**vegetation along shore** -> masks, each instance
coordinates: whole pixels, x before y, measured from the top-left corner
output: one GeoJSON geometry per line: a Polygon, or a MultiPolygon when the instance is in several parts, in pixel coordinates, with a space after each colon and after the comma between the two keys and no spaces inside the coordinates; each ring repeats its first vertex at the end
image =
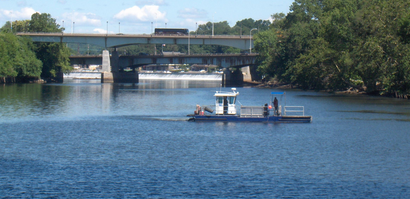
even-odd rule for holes
{"type": "MultiPolygon", "coordinates": [[[[257,59],[257,69],[267,82],[260,86],[281,85],[286,85],[307,90],[312,90],[351,93],[360,93],[389,96],[408,99],[410,95],[410,1],[405,0],[389,1],[367,0],[295,0],[291,6],[288,14],[278,13],[272,15],[272,20],[260,20],[246,19],[239,21],[232,27],[225,21],[214,24],[215,35],[238,35],[247,34],[252,28],[259,28],[254,34],[254,52],[260,53],[257,59]]],[[[16,32],[64,32],[63,28],[47,13],[34,13],[30,20],[7,22],[0,30],[0,82],[12,81],[27,82],[39,79],[50,81],[58,79],[58,74],[70,71],[69,56],[73,54],[100,54],[102,49],[91,46],[96,51],[91,52],[89,48],[74,49],[58,43],[34,43],[27,38],[14,36],[16,32]]],[[[191,45],[191,53],[243,53],[244,51],[230,47],[219,46],[191,45]]],[[[129,54],[148,53],[161,47],[153,48],[147,45],[121,47],[118,51],[129,54]]],[[[197,26],[197,30],[191,31],[191,35],[196,34],[212,34],[212,22],[197,26]]],[[[187,45],[166,45],[164,51],[187,52],[187,45]]]]}

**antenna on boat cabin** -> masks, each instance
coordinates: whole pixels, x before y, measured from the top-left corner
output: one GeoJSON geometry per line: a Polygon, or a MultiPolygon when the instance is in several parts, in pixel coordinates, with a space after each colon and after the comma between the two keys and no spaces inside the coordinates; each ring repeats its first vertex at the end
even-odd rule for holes
{"type": "Polygon", "coordinates": [[[222,84],[220,84],[220,91],[221,93],[222,84]]]}

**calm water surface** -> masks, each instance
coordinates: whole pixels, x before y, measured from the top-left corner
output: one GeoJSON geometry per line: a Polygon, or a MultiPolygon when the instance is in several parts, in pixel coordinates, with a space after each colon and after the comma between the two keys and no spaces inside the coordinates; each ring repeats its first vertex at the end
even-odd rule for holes
{"type": "MultiPolygon", "coordinates": [[[[290,197],[313,198],[409,198],[410,191],[410,102],[388,98],[320,93],[290,90],[286,95],[287,105],[305,105],[306,114],[314,116],[311,124],[273,124],[259,123],[187,122],[185,115],[193,113],[196,104],[209,105],[213,103],[215,90],[219,90],[219,82],[202,81],[174,81],[144,80],[137,84],[102,84],[97,81],[73,81],[62,84],[28,84],[0,85],[0,198],[16,197],[121,198],[228,198],[246,197],[267,198],[290,197]]],[[[236,88],[240,92],[239,101],[244,105],[262,105],[268,102],[270,92],[279,90],[252,88],[236,88]]]]}

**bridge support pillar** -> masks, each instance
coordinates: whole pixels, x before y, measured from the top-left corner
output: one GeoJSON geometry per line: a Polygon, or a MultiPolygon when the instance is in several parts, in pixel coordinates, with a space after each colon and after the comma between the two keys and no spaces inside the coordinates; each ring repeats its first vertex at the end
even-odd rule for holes
{"type": "Polygon", "coordinates": [[[243,75],[244,73],[243,81],[246,82],[260,81],[261,80],[261,76],[259,72],[257,70],[257,66],[246,66],[241,68],[243,75]]]}
{"type": "Polygon", "coordinates": [[[130,72],[123,72],[125,71],[119,69],[119,55],[117,50],[116,52],[116,50],[112,52],[111,61],[108,50],[104,50],[103,53],[103,71],[101,74],[101,82],[104,83],[138,83],[139,81],[138,72],[134,70],[130,72]],[[110,69],[107,71],[108,67],[110,69]],[[112,63],[112,65],[109,64],[112,63]]]}
{"type": "Polygon", "coordinates": [[[101,83],[114,83],[114,76],[112,72],[102,72],[101,75],[101,83]]]}
{"type": "Polygon", "coordinates": [[[228,68],[225,68],[222,77],[222,86],[239,86],[243,85],[243,75],[241,70],[240,69],[236,69],[233,71],[228,68]]]}
{"type": "Polygon", "coordinates": [[[101,73],[101,82],[104,83],[138,83],[139,81],[138,72],[136,71],[132,71],[130,72],[105,72],[101,73]]]}
{"type": "Polygon", "coordinates": [[[110,55],[108,50],[103,50],[102,57],[102,71],[105,72],[111,72],[111,66],[110,59],[110,55]]]}
{"type": "Polygon", "coordinates": [[[252,82],[252,79],[250,70],[250,66],[245,66],[247,67],[242,67],[241,69],[243,76],[243,81],[248,82],[252,82]]]}

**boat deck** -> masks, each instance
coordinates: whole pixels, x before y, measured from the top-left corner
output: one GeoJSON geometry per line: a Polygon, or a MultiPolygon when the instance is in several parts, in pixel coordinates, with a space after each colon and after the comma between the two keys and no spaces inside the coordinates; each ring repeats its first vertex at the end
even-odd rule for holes
{"type": "Polygon", "coordinates": [[[243,117],[236,115],[192,115],[194,114],[186,116],[190,117],[189,121],[216,121],[237,122],[273,122],[292,123],[310,123],[312,120],[312,116],[278,116],[256,117],[243,117]]]}

